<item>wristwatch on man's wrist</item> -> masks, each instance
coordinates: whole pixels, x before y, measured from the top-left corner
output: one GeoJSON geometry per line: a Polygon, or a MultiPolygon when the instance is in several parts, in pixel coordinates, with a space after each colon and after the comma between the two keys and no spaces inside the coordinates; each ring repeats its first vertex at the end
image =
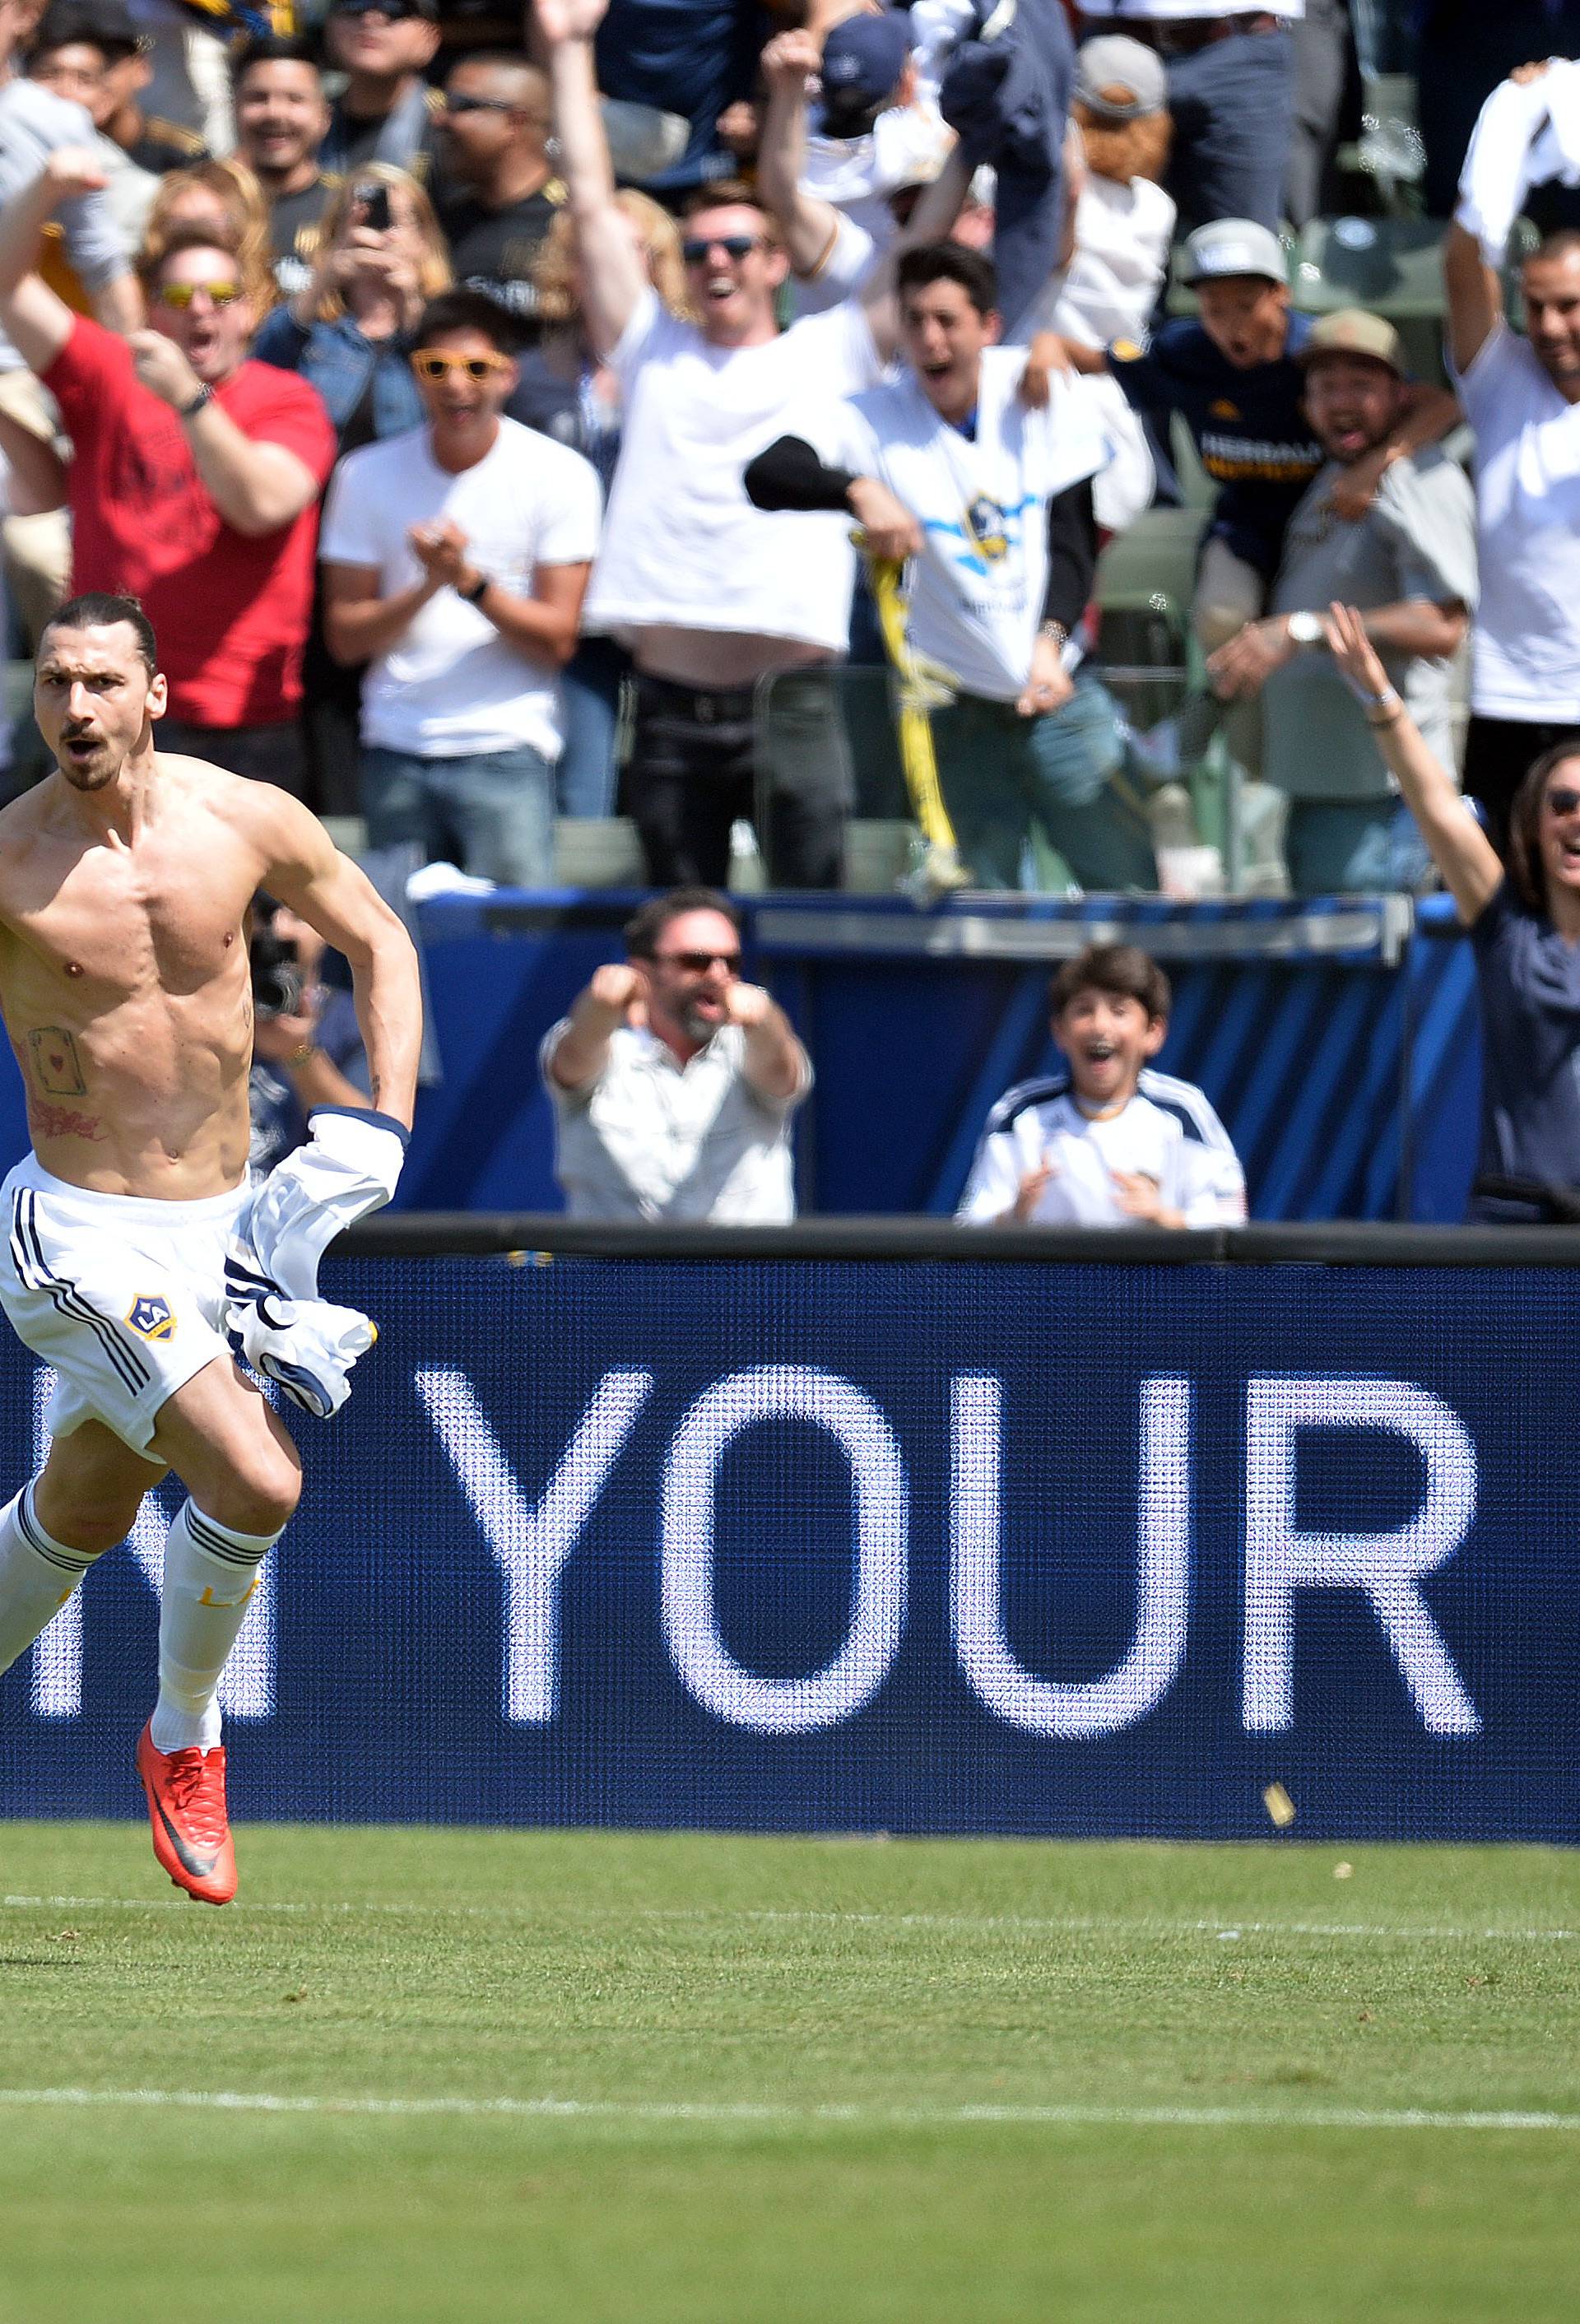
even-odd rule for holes
{"type": "Polygon", "coordinates": [[[210,384],[204,382],[188,401],[178,407],[178,415],[184,421],[191,420],[213,400],[214,391],[210,384]]]}
{"type": "Polygon", "coordinates": [[[1326,632],[1320,615],[1311,611],[1298,611],[1286,615],[1286,633],[1291,644],[1301,650],[1326,644],[1326,632]]]}

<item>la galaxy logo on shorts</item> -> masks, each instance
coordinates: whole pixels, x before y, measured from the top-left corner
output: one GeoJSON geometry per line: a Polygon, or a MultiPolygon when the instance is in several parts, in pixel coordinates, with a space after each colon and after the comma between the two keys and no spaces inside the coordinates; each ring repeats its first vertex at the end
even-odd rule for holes
{"type": "Polygon", "coordinates": [[[159,1295],[142,1295],[134,1303],[125,1318],[127,1324],[134,1331],[151,1342],[162,1342],[172,1338],[177,1325],[168,1302],[159,1295]]]}

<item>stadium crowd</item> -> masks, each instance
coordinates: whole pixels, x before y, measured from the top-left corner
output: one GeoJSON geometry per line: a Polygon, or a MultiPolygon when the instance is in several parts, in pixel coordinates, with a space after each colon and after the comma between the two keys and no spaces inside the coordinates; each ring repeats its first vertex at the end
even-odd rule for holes
{"type": "MultiPolygon", "coordinates": [[[[171,690],[159,740],[361,821],[374,854],[513,885],[552,881],[558,835],[577,820],[640,843],[627,867],[655,889],[725,890],[753,849],[771,885],[840,887],[853,817],[916,829],[906,861],[918,885],[1207,890],[1222,883],[1226,796],[1257,886],[1307,892],[1446,884],[1464,906],[1460,834],[1420,809],[1419,760],[1366,732],[1405,715],[1469,829],[1508,855],[1529,763],[1579,728],[1580,63],[1580,5],[1286,0],[1254,8],[1183,1],[533,0],[523,19],[446,13],[438,0],[337,0],[284,32],[212,0],[0,0],[0,462],[14,660],[69,591],[132,592],[157,626],[171,690]],[[1409,65],[1424,91],[1413,198],[1446,210],[1445,374],[1381,313],[1308,298],[1310,233],[1372,171],[1349,245],[1386,240],[1402,208],[1356,97],[1409,65]],[[1152,608],[1178,605],[1175,715],[1143,720],[1113,559],[1123,553],[1152,608]],[[1186,576],[1161,560],[1171,508],[1200,536],[1186,576]],[[1526,337],[1504,322],[1510,252],[1520,254],[1526,337]]],[[[612,986],[545,1059],[565,1133],[591,1056],[622,1056],[612,986]]],[[[786,1031],[770,1019],[735,1026],[781,1116],[805,1087],[786,1031]]],[[[1162,1025],[1168,1002],[1132,967],[1110,997],[1162,1025]]],[[[731,945],[712,925],[685,956],[722,963],[731,945]]],[[[37,771],[20,721],[15,780],[37,771]]]]}

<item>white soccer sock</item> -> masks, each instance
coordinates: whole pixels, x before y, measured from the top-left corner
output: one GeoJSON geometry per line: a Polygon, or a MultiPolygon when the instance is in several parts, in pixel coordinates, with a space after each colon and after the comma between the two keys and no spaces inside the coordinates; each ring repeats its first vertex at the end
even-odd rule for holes
{"type": "Polygon", "coordinates": [[[221,1719],[216,1696],[219,1677],[237,1635],[263,1561],[280,1534],[256,1537],[235,1530],[205,1515],[188,1499],[171,1521],[165,1548],[159,1644],[159,1693],[150,1729],[154,1749],[166,1753],[190,1748],[211,1749],[220,1742],[221,1719]]]}
{"type": "Polygon", "coordinates": [[[0,1513],[0,1673],[5,1670],[30,1646],[64,1604],[98,1554],[61,1545],[45,1531],[33,1511],[33,1485],[31,1481],[0,1513]]]}

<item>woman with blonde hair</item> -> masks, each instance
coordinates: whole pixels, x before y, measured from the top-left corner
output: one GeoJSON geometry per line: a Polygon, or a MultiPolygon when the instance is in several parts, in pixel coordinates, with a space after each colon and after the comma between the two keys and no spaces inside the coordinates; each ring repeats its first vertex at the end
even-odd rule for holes
{"type": "MultiPolygon", "coordinates": [[[[377,161],[363,167],[341,188],[326,211],[312,275],[302,290],[267,317],[253,345],[255,358],[300,374],[317,389],[335,426],[340,454],[423,426],[426,415],[410,361],[417,322],[427,300],[450,286],[452,270],[428,194],[407,171],[377,161]]],[[[304,663],[303,738],[314,804],[319,813],[356,814],[361,671],[336,664],[323,641],[321,603],[316,600],[304,663]]]]}
{"type": "Polygon", "coordinates": [[[153,271],[176,232],[192,226],[212,235],[216,247],[232,252],[237,261],[243,288],[260,315],[267,314],[278,296],[273,272],[268,207],[257,178],[243,162],[234,157],[167,173],[161,180],[150,210],[139,257],[139,272],[153,271]]]}
{"type": "Polygon", "coordinates": [[[409,362],[416,322],[427,300],[450,286],[452,276],[443,238],[427,193],[410,174],[391,163],[368,163],[340,189],[326,212],[312,275],[303,290],[268,317],[253,345],[255,357],[302,374],[319,390],[337,429],[341,453],[423,424],[425,412],[409,362]]]}
{"type": "MultiPolygon", "coordinates": [[[[615,375],[597,356],[586,329],[572,217],[567,209],[556,217],[534,262],[531,276],[541,335],[537,345],[521,357],[521,382],[506,408],[510,415],[582,453],[598,471],[606,495],[619,451],[623,414],[615,375]]],[[[585,635],[561,676],[566,714],[566,742],[555,772],[558,811],[565,816],[604,816],[612,812],[615,784],[614,746],[620,685],[630,666],[629,658],[611,638],[585,635]]],[[[614,198],[644,257],[649,278],[663,306],[681,319],[697,319],[688,301],[679,225],[654,199],[629,188],[614,198]]]]}

